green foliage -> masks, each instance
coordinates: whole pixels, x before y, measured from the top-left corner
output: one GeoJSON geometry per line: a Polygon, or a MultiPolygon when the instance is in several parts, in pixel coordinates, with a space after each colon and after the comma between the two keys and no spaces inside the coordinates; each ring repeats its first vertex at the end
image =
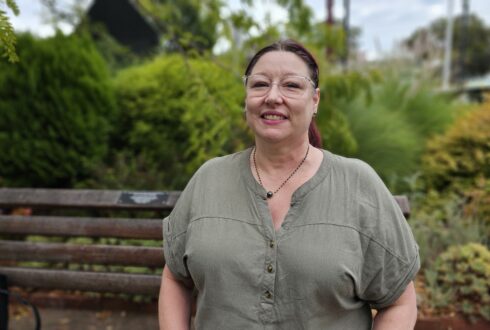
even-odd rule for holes
{"type": "Polygon", "coordinates": [[[40,0],[41,5],[44,7],[44,20],[52,25],[54,29],[59,29],[61,25],[68,25],[76,28],[86,14],[87,8],[91,4],[92,0],[85,0],[69,1],[67,4],[67,1],[53,0],[40,0]]]}
{"type": "MultiPolygon", "coordinates": [[[[358,143],[355,137],[352,133],[349,120],[344,111],[342,105],[349,100],[359,97],[360,98],[365,97],[369,98],[371,93],[371,84],[378,79],[376,72],[369,72],[365,73],[353,71],[340,74],[332,73],[320,77],[321,95],[321,99],[319,107],[317,123],[320,130],[325,148],[335,153],[343,155],[352,155],[358,150],[358,143]]],[[[320,63],[322,67],[329,67],[324,61],[320,63]]]]}
{"type": "Polygon", "coordinates": [[[182,189],[192,174],[203,162],[212,157],[229,153],[243,149],[248,139],[242,112],[244,93],[241,80],[210,61],[194,59],[190,61],[177,55],[157,58],[149,63],[124,70],[116,77],[116,86],[121,114],[112,149],[121,151],[112,155],[116,162],[97,176],[90,186],[118,184],[131,188],[141,180],[147,184],[146,189],[182,189]]]}
{"type": "Polygon", "coordinates": [[[77,26],[76,34],[85,35],[90,35],[90,36],[95,47],[104,59],[112,74],[114,74],[121,69],[142,61],[146,59],[146,56],[151,56],[149,54],[145,56],[143,55],[134,53],[131,49],[121,44],[109,33],[104,25],[91,22],[89,25],[87,20],[77,26]]]}
{"type": "Polygon", "coordinates": [[[3,57],[5,57],[11,62],[18,62],[19,60],[18,56],[16,52],[16,37],[12,26],[5,10],[2,9],[3,5],[6,5],[15,15],[19,15],[19,8],[14,0],[0,0],[0,49],[3,48],[4,52],[3,57]]]}
{"type": "Polygon", "coordinates": [[[457,121],[448,131],[441,135],[435,137],[429,141],[426,155],[424,156],[423,161],[424,171],[431,187],[439,189],[444,189],[449,186],[467,186],[475,184],[475,179],[481,177],[490,178],[490,102],[475,110],[468,113],[457,121]]]}
{"type": "Polygon", "coordinates": [[[429,141],[426,153],[422,162],[425,179],[429,188],[441,191],[454,191],[466,198],[465,211],[469,216],[475,215],[483,219],[490,234],[490,109],[489,102],[474,110],[467,113],[461,118],[443,134],[435,137],[429,141]]]}
{"type": "Polygon", "coordinates": [[[0,180],[1,185],[37,187],[71,187],[76,182],[89,176],[91,168],[105,156],[107,149],[107,141],[110,128],[109,124],[115,111],[114,96],[105,63],[87,39],[74,37],[66,37],[59,34],[54,37],[42,40],[38,40],[28,35],[19,36],[19,53],[23,61],[14,66],[0,62],[0,138],[0,180]]]}
{"type": "Polygon", "coordinates": [[[310,33],[312,29],[313,10],[306,4],[304,0],[276,0],[279,5],[283,6],[287,10],[289,17],[288,22],[286,28],[289,33],[287,34],[291,35],[291,32],[299,36],[310,33]]]}
{"type": "Polygon", "coordinates": [[[435,134],[440,132],[453,120],[455,107],[451,100],[445,96],[437,93],[426,83],[416,81],[409,77],[405,77],[398,72],[385,72],[384,78],[373,83],[368,97],[354,97],[346,99],[338,105],[342,113],[347,117],[350,129],[356,142],[356,149],[343,154],[360,158],[372,165],[393,191],[402,191],[407,187],[400,179],[417,171],[426,139],[435,134]]]}
{"type": "Polygon", "coordinates": [[[436,259],[432,268],[426,272],[426,277],[430,285],[428,286],[429,302],[432,301],[435,310],[449,308],[465,315],[472,319],[483,318],[490,321],[490,311],[488,306],[490,306],[490,252],[485,246],[475,243],[471,243],[464,245],[453,246],[443,253],[436,259]]]}
{"type": "Polygon", "coordinates": [[[218,37],[217,32],[217,26],[220,20],[220,14],[221,2],[218,0],[182,0],[178,1],[162,0],[138,0],[138,4],[159,28],[164,33],[165,48],[170,51],[196,51],[200,53],[211,50],[216,42],[218,37]]]}
{"type": "Polygon", "coordinates": [[[464,211],[465,199],[453,193],[445,194],[441,194],[433,190],[429,192],[415,195],[413,193],[410,201],[413,212],[409,220],[414,236],[419,246],[421,262],[423,269],[430,268],[437,256],[453,245],[461,245],[473,242],[485,243],[487,239],[482,223],[482,219],[475,217],[468,217],[464,211]]]}

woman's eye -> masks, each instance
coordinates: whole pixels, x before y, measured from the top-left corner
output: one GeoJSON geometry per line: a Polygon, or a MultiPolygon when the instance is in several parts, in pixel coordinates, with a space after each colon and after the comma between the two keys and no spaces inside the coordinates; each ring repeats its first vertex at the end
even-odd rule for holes
{"type": "Polygon", "coordinates": [[[283,83],[283,85],[285,88],[295,89],[297,89],[301,88],[301,85],[299,83],[295,82],[287,82],[283,83]]]}
{"type": "Polygon", "coordinates": [[[268,87],[269,85],[268,83],[263,81],[258,81],[260,82],[253,82],[251,85],[252,88],[259,88],[268,87]]]}

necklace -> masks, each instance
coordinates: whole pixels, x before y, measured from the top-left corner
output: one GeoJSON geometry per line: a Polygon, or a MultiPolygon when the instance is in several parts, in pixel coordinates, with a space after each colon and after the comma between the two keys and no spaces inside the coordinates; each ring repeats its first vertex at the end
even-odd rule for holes
{"type": "MultiPolygon", "coordinates": [[[[273,197],[293,176],[299,169],[304,163],[308,155],[310,146],[308,143],[308,147],[305,155],[301,162],[299,164],[293,171],[281,184],[275,191],[267,191],[266,196],[269,199],[273,197]]],[[[256,162],[256,149],[254,146],[253,153],[253,162],[257,177],[261,186],[265,188],[262,182],[256,162]]]]}

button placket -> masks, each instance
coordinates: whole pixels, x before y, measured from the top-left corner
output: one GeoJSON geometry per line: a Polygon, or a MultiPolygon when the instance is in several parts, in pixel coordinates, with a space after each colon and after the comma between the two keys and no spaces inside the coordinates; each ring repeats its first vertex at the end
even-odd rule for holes
{"type": "Polygon", "coordinates": [[[266,240],[265,245],[266,250],[265,257],[265,261],[263,270],[264,274],[263,291],[262,298],[264,303],[271,305],[274,303],[274,292],[276,276],[275,272],[276,258],[276,242],[275,238],[271,232],[272,235],[266,240]]]}
{"type": "Polygon", "coordinates": [[[256,199],[258,215],[262,221],[264,242],[263,248],[265,249],[262,272],[261,290],[258,292],[260,300],[259,317],[264,324],[268,324],[274,321],[273,312],[275,301],[276,262],[277,256],[276,252],[277,246],[276,232],[272,224],[272,221],[266,199],[265,200],[260,197],[256,199]]]}

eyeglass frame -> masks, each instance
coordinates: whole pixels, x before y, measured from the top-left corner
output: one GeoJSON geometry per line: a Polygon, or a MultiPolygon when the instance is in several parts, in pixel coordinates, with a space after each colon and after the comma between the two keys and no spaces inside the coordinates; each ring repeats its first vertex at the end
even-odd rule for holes
{"type": "MultiPolygon", "coordinates": [[[[275,82],[271,81],[271,86],[270,86],[268,91],[261,96],[263,96],[269,94],[272,89],[272,87],[275,83],[276,85],[285,77],[299,77],[304,79],[309,82],[312,86],[313,87],[313,91],[317,88],[316,84],[312,81],[312,79],[306,76],[299,75],[293,74],[288,74],[290,75],[285,75],[279,79],[279,82],[275,82]]],[[[260,74],[252,74],[250,75],[243,75],[242,78],[244,85],[247,89],[247,82],[250,77],[256,75],[267,77],[267,76],[260,74]]],[[[286,97],[290,97],[286,95],[285,95],[281,92],[281,96],[282,95],[286,97]]],[[[305,93],[300,96],[307,94],[305,93]]],[[[279,87],[279,91],[281,91],[281,90],[279,87]]]]}

